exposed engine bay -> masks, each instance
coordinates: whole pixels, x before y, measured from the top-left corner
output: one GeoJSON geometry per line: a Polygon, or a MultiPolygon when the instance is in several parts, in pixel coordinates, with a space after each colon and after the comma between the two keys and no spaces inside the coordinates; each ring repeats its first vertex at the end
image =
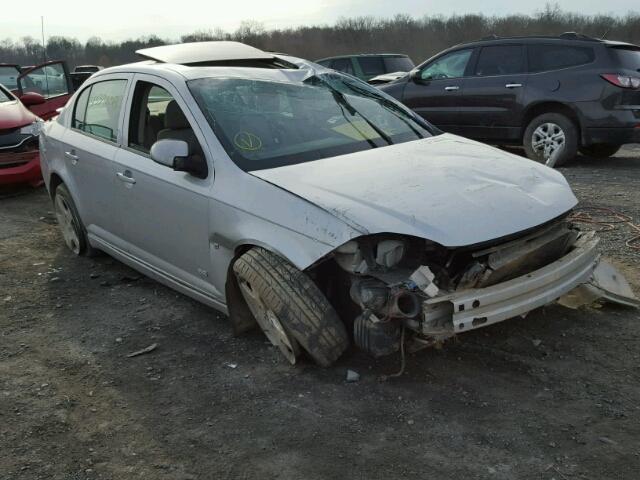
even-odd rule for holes
{"type": "MultiPolygon", "coordinates": [[[[389,234],[372,235],[349,241],[334,251],[332,258],[341,269],[348,274],[350,299],[360,310],[353,322],[354,343],[375,357],[399,351],[403,328],[412,331],[411,340],[414,348],[436,344],[461,332],[478,328],[526,313],[535,308],[555,301],[579,286],[594,281],[600,261],[596,248],[598,241],[594,234],[581,232],[567,220],[561,219],[514,238],[474,247],[447,248],[420,238],[389,234]]],[[[618,289],[618,296],[625,299],[627,305],[639,305],[627,284],[618,289]]],[[[608,272],[609,276],[626,283],[621,275],[608,272]]],[[[587,299],[605,296],[604,292],[596,292],[587,299]]]]}

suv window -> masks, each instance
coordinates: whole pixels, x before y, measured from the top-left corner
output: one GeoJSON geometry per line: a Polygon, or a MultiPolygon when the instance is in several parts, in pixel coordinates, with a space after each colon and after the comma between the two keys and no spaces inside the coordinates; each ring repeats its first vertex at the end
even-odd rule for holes
{"type": "Polygon", "coordinates": [[[626,46],[622,47],[610,47],[611,51],[613,54],[618,64],[623,68],[631,70],[635,70],[640,71],[640,48],[636,47],[629,47],[626,46]]]}
{"type": "Polygon", "coordinates": [[[410,58],[404,56],[400,57],[384,57],[384,61],[386,68],[386,72],[409,71],[414,68],[414,65],[410,58]]]}
{"type": "Polygon", "coordinates": [[[362,71],[365,76],[376,76],[385,73],[385,69],[384,62],[382,57],[372,56],[365,57],[359,57],[358,60],[360,67],[362,71]]]}
{"type": "Polygon", "coordinates": [[[588,47],[582,47],[563,45],[549,45],[542,44],[538,45],[529,45],[528,50],[529,72],[538,72],[554,70],[591,63],[595,57],[593,49],[588,47]]]}
{"type": "Polygon", "coordinates": [[[119,118],[127,81],[123,80],[107,80],[92,85],[81,93],[76,102],[74,112],[72,127],[85,132],[113,142],[117,140],[119,132],[119,118]]]}
{"type": "Polygon", "coordinates": [[[347,73],[353,75],[354,73],[352,63],[350,58],[345,58],[341,59],[336,59],[331,62],[331,67],[332,69],[347,73]]]}
{"type": "Polygon", "coordinates": [[[457,51],[444,55],[427,66],[420,73],[420,78],[424,80],[428,80],[463,77],[472,52],[471,49],[457,51]]]}
{"type": "Polygon", "coordinates": [[[67,76],[64,68],[61,62],[37,68],[31,71],[21,78],[20,81],[23,93],[34,92],[43,95],[46,99],[54,97],[68,94],[69,90],[67,82],[67,76]]]}
{"type": "Polygon", "coordinates": [[[488,46],[481,49],[476,66],[475,71],[475,76],[485,76],[508,75],[522,73],[524,72],[524,57],[521,45],[498,45],[496,46],[488,46]]]}

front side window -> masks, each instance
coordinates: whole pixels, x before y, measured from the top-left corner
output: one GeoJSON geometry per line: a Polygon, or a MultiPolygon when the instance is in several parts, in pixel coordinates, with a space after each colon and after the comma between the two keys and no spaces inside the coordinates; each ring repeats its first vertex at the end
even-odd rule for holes
{"type": "Polygon", "coordinates": [[[40,94],[46,98],[50,98],[68,94],[69,92],[66,73],[61,62],[36,68],[19,79],[23,93],[32,92],[40,94]]]}
{"type": "Polygon", "coordinates": [[[20,72],[16,67],[12,66],[0,66],[0,84],[1,84],[10,90],[14,90],[17,89],[17,79],[20,74],[20,72]]]}
{"type": "Polygon", "coordinates": [[[475,76],[490,76],[520,74],[524,72],[524,59],[521,45],[501,45],[493,46],[483,47],[480,52],[475,70],[475,76]]]}
{"type": "Polygon", "coordinates": [[[212,128],[231,158],[241,168],[248,171],[300,163],[424,138],[432,135],[431,127],[395,101],[381,95],[379,91],[358,80],[341,74],[329,73],[314,75],[301,82],[285,82],[228,78],[206,78],[188,81],[189,88],[212,128]]]}
{"type": "Polygon", "coordinates": [[[92,85],[83,91],[76,102],[74,110],[73,127],[95,136],[109,141],[116,142],[119,134],[119,118],[127,82],[126,80],[107,80],[92,85]]]}
{"type": "Polygon", "coordinates": [[[364,75],[369,76],[375,76],[380,75],[385,73],[385,69],[384,62],[382,57],[370,56],[365,57],[359,57],[358,60],[361,69],[364,75]]]}
{"type": "Polygon", "coordinates": [[[593,49],[588,47],[579,47],[563,45],[549,45],[541,44],[539,45],[528,45],[528,51],[529,71],[533,73],[554,70],[591,63],[595,58],[593,49]]]}
{"type": "Polygon", "coordinates": [[[198,155],[204,159],[202,149],[190,124],[177,102],[167,90],[157,85],[147,82],[139,81],[136,85],[132,107],[129,129],[129,147],[148,154],[151,148],[156,141],[164,139],[175,139],[187,141],[191,155],[198,155]]]}
{"type": "Polygon", "coordinates": [[[422,80],[431,80],[463,77],[472,52],[471,48],[454,52],[447,54],[431,63],[419,73],[422,80]]]}

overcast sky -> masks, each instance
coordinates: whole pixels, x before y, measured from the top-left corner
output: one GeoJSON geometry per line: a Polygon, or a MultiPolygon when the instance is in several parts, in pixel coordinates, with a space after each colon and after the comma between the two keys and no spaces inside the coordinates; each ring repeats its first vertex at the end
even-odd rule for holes
{"type": "MultiPolygon", "coordinates": [[[[476,0],[237,0],[113,0],[94,2],[78,0],[30,0],[26,8],[5,8],[0,19],[0,39],[7,38],[17,39],[27,35],[40,38],[40,16],[45,16],[45,32],[46,36],[59,35],[75,37],[82,41],[93,35],[109,40],[120,40],[152,34],[165,38],[176,39],[181,35],[199,30],[212,30],[218,27],[228,31],[236,30],[242,20],[255,20],[263,23],[267,29],[312,24],[331,24],[341,17],[370,15],[382,17],[403,13],[418,17],[428,14],[481,13],[488,15],[500,15],[512,13],[534,13],[544,8],[544,3],[518,0],[486,0],[481,3],[476,0]]],[[[636,0],[610,0],[603,2],[576,0],[566,0],[558,2],[562,9],[587,14],[605,13],[624,16],[631,11],[640,11],[640,2],[636,0]]]]}

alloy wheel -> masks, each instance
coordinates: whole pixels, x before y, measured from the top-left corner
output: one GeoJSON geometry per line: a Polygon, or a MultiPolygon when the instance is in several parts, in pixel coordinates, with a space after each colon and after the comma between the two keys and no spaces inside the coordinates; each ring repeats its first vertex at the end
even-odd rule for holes
{"type": "Polygon", "coordinates": [[[71,209],[65,198],[61,195],[56,195],[54,205],[55,203],[55,214],[65,242],[70,250],[77,255],[80,253],[80,239],[75,227],[73,214],[71,209]]]}
{"type": "Polygon", "coordinates": [[[561,152],[565,145],[565,133],[559,125],[550,122],[546,122],[538,126],[534,131],[532,136],[531,145],[534,152],[544,160],[547,165],[552,166],[551,163],[555,163],[556,156],[561,152]]]}
{"type": "Polygon", "coordinates": [[[290,336],[283,326],[275,312],[268,308],[261,299],[259,293],[254,289],[250,283],[243,279],[239,279],[239,286],[245,300],[250,310],[263,331],[270,342],[280,350],[291,364],[295,364],[300,353],[300,347],[298,343],[294,338],[290,336]]]}

